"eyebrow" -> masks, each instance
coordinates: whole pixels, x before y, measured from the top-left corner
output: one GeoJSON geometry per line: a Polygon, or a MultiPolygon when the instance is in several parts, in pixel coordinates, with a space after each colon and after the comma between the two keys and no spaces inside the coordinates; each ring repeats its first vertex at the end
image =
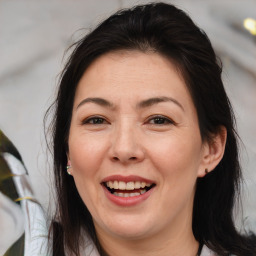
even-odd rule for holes
{"type": "Polygon", "coordinates": [[[177,105],[178,106],[184,111],[184,109],[182,105],[178,101],[171,97],[168,97],[165,96],[161,97],[156,97],[147,99],[140,102],[135,106],[138,108],[144,108],[149,107],[155,104],[157,104],[163,102],[171,102],[177,105]]]}
{"type": "MultiPolygon", "coordinates": [[[[163,97],[155,97],[144,100],[136,104],[136,108],[146,108],[159,103],[166,102],[171,102],[175,104],[179,107],[184,111],[184,109],[182,105],[178,101],[171,97],[161,96],[163,97]]],[[[105,99],[95,97],[97,98],[87,98],[81,101],[78,105],[76,109],[77,109],[81,106],[87,103],[94,103],[101,106],[109,108],[114,109],[116,108],[113,103],[110,102],[105,99]]]]}
{"type": "Polygon", "coordinates": [[[78,104],[78,105],[76,109],[77,109],[81,106],[87,103],[94,103],[101,106],[109,108],[113,108],[114,110],[114,104],[113,104],[106,100],[102,98],[87,98],[83,100],[78,104]]]}

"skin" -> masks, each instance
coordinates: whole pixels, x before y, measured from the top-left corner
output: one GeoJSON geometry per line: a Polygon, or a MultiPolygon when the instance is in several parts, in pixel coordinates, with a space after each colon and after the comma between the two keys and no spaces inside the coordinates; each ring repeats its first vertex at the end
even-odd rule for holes
{"type": "Polygon", "coordinates": [[[204,176],[206,167],[210,172],[218,164],[222,157],[225,145],[225,131],[216,135],[212,143],[202,141],[200,134],[196,110],[188,90],[181,76],[171,62],[157,53],[143,53],[136,51],[120,51],[103,55],[93,62],[85,72],[78,85],[75,97],[68,143],[69,147],[68,160],[72,167],[70,171],[74,178],[79,194],[91,213],[100,243],[109,255],[158,255],[193,256],[197,254],[198,244],[193,235],[192,228],[192,212],[196,178],[204,176]],[[157,184],[154,190],[146,200],[137,205],[126,207],[116,205],[106,197],[101,185],[102,180],[108,176],[117,174],[125,176],[135,175],[152,180],[157,184]],[[153,104],[149,106],[137,108],[138,103],[146,99],[163,96],[172,98],[173,100],[153,104]],[[112,108],[93,102],[83,102],[90,97],[103,98],[112,104],[112,108]],[[153,115],[160,115],[168,119],[157,119],[153,115]],[[87,119],[96,116],[101,119],[87,119]]]}

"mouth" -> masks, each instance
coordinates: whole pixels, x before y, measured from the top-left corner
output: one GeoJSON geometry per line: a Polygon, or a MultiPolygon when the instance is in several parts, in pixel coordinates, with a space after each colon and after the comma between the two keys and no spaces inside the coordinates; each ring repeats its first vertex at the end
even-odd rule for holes
{"type": "Polygon", "coordinates": [[[154,187],[156,186],[156,184],[142,181],[131,181],[127,182],[115,180],[110,180],[112,181],[103,182],[102,185],[113,195],[119,197],[134,197],[142,195],[150,190],[154,187]]]}

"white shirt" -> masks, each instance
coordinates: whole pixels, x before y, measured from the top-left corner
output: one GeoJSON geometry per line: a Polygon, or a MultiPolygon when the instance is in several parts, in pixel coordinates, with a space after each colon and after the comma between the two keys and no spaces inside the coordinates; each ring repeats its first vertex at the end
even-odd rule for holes
{"type": "MultiPolygon", "coordinates": [[[[87,242],[87,246],[88,245],[84,251],[85,251],[85,254],[80,256],[88,256],[86,255],[93,256],[100,256],[99,253],[96,248],[92,241],[89,238],[87,242]]],[[[217,256],[217,254],[213,252],[205,245],[204,245],[201,252],[200,256],[217,256]]]]}

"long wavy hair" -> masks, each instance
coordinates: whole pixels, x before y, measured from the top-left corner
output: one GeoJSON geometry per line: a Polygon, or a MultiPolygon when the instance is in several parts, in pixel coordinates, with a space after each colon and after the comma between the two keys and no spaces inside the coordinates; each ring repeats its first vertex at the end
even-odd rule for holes
{"type": "Polygon", "coordinates": [[[237,135],[235,129],[234,117],[231,105],[224,89],[221,77],[222,67],[205,32],[196,25],[186,13],[172,5],[164,3],[153,3],[133,7],[134,8],[121,10],[107,18],[92,31],[75,44],[73,51],[69,58],[61,75],[58,93],[55,101],[48,111],[48,115],[53,110],[53,116],[50,128],[52,135],[55,181],[57,201],[56,215],[52,222],[50,233],[54,240],[52,247],[54,255],[65,255],[64,250],[75,255],[79,255],[79,248],[84,239],[82,235],[85,230],[94,242],[101,255],[106,255],[97,238],[91,215],[79,195],[72,177],[66,174],[68,140],[74,97],[78,83],[88,66],[100,56],[109,52],[121,50],[137,50],[142,52],[153,51],[169,59],[177,68],[182,75],[191,95],[197,112],[202,140],[211,140],[211,135],[219,132],[221,125],[227,128],[227,140],[224,156],[216,168],[203,178],[197,180],[193,212],[193,232],[196,239],[200,244],[205,244],[219,255],[230,255],[245,256],[256,255],[256,240],[253,234],[239,234],[236,229],[232,215],[235,200],[239,195],[239,185],[241,177],[241,172],[238,157],[237,135]]]}

